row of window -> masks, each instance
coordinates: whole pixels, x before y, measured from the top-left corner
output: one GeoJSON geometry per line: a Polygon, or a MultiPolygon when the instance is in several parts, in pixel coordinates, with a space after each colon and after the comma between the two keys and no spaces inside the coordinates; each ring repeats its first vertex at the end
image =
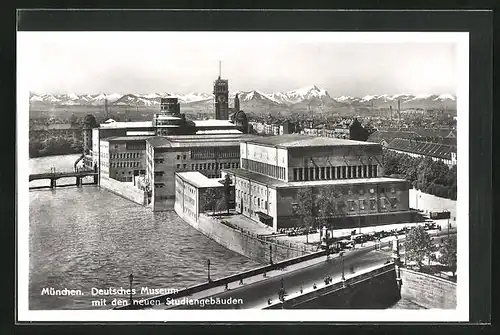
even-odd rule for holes
{"type": "Polygon", "coordinates": [[[133,181],[132,177],[117,177],[113,178],[121,182],[131,182],[133,181]]]}
{"type": "Polygon", "coordinates": [[[296,181],[330,180],[337,179],[369,178],[377,177],[377,165],[359,165],[355,166],[337,166],[315,167],[297,168],[293,168],[293,180],[296,181]]]}
{"type": "Polygon", "coordinates": [[[242,159],[242,168],[255,172],[279,179],[286,180],[286,172],[285,168],[256,161],[247,159],[242,159]]]}
{"type": "Polygon", "coordinates": [[[184,213],[185,213],[190,216],[194,218],[196,218],[195,212],[192,211],[192,210],[188,208],[184,208],[184,213]]]}
{"type": "MultiPolygon", "coordinates": [[[[267,200],[262,199],[254,195],[253,198],[253,205],[259,208],[266,210],[268,209],[268,205],[267,200]]],[[[248,202],[248,200],[249,194],[240,190],[237,190],[237,198],[239,199],[240,197],[243,198],[243,201],[248,202]]]]}
{"type": "Polygon", "coordinates": [[[138,167],[140,166],[140,162],[111,162],[110,165],[113,168],[129,168],[138,167]]]}
{"type": "MultiPolygon", "coordinates": [[[[205,163],[191,164],[191,170],[196,170],[194,171],[203,170],[211,170],[227,168],[238,168],[240,163],[236,162],[224,162],[222,163],[205,163]]],[[[187,169],[188,164],[182,164],[182,169],[187,169]]],[[[181,169],[181,164],[176,164],[176,169],[181,169]]]]}
{"type": "Polygon", "coordinates": [[[110,158],[113,159],[136,159],[141,157],[141,153],[113,153],[115,154],[110,154],[110,158]]]}
{"type": "Polygon", "coordinates": [[[217,148],[207,149],[204,150],[200,149],[192,150],[191,153],[191,159],[205,159],[228,158],[239,158],[239,147],[236,148],[232,150],[221,150],[217,148]]]}

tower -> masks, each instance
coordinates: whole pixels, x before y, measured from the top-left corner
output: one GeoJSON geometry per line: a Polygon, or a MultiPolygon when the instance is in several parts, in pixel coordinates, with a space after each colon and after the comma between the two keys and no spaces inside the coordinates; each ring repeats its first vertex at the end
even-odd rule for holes
{"type": "Polygon", "coordinates": [[[156,130],[156,135],[162,136],[179,134],[183,129],[184,121],[184,114],[180,114],[180,105],[177,98],[171,97],[161,98],[160,103],[160,113],[154,115],[153,121],[152,123],[156,130]]]}
{"type": "Polygon", "coordinates": [[[220,120],[229,120],[228,91],[228,80],[221,79],[221,62],[219,62],[219,75],[218,79],[214,83],[214,99],[215,119],[220,120]]]}
{"type": "Polygon", "coordinates": [[[238,113],[236,112],[240,111],[240,103],[238,94],[235,95],[234,104],[234,113],[238,113]]]}

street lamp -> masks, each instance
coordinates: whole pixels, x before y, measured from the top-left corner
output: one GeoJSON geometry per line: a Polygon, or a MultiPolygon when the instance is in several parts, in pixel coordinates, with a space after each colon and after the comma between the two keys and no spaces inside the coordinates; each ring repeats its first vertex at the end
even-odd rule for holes
{"type": "Polygon", "coordinates": [[[271,266],[273,264],[272,255],[272,246],[270,243],[269,247],[270,257],[270,262],[271,266]]]}
{"type": "Polygon", "coordinates": [[[210,260],[211,259],[207,259],[207,263],[208,275],[208,282],[212,281],[211,280],[210,275],[210,263],[211,265],[210,260]]]}
{"type": "Polygon", "coordinates": [[[130,289],[130,305],[134,304],[133,303],[132,289],[132,285],[134,277],[132,273],[129,275],[130,289]]]}
{"type": "Polygon", "coordinates": [[[344,265],[344,252],[341,252],[340,254],[342,266],[342,273],[341,280],[344,281],[345,281],[344,265]]]}

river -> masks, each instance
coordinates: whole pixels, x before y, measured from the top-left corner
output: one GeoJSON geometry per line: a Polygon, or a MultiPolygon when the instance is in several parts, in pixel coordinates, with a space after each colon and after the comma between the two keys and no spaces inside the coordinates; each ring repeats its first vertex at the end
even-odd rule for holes
{"type": "MultiPolygon", "coordinates": [[[[218,278],[257,267],[258,263],[224,248],[185,223],[173,212],[153,213],[150,208],[146,208],[94,186],[85,186],[81,188],[71,187],[54,189],[31,190],[29,194],[29,308],[33,310],[72,309],[95,309],[91,302],[104,296],[92,295],[92,289],[129,288],[129,273],[133,274],[133,288],[139,291],[141,287],[172,289],[180,289],[207,281],[207,258],[211,261],[211,278],[218,278]],[[43,288],[81,290],[85,296],[54,296],[41,294],[43,288]]],[[[29,159],[30,173],[50,172],[51,166],[60,171],[72,171],[77,155],[65,155],[29,159]]],[[[48,185],[49,181],[33,181],[29,186],[48,185]]],[[[116,296],[126,299],[128,294],[116,296]]],[[[108,304],[100,309],[112,308],[108,304]]],[[[135,298],[144,296],[136,293],[135,298]]]]}

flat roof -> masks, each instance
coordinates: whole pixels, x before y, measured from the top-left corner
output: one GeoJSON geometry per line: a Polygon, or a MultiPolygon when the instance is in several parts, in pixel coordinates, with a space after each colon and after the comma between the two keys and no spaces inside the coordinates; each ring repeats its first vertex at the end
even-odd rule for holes
{"type": "Polygon", "coordinates": [[[207,134],[242,134],[242,132],[236,129],[213,129],[209,130],[199,130],[195,133],[198,134],[202,134],[200,135],[207,134]]]}
{"type": "Polygon", "coordinates": [[[125,128],[148,128],[153,127],[152,121],[133,121],[129,122],[112,122],[108,123],[100,124],[100,128],[106,129],[125,128]]]}
{"type": "Polygon", "coordinates": [[[379,144],[367,142],[350,140],[326,137],[297,134],[289,134],[285,135],[281,135],[265,137],[261,137],[246,141],[248,143],[252,143],[260,145],[272,146],[286,148],[311,147],[345,146],[378,146],[379,144]]]}
{"type": "Polygon", "coordinates": [[[182,147],[206,147],[229,146],[239,146],[240,142],[255,135],[237,134],[209,134],[203,135],[191,135],[169,136],[160,136],[150,137],[146,140],[155,148],[182,147]]]}
{"type": "Polygon", "coordinates": [[[197,171],[189,171],[187,172],[178,172],[176,173],[180,178],[194,186],[199,188],[214,187],[222,187],[224,186],[218,182],[223,179],[219,178],[209,178],[197,171]]]}
{"type": "Polygon", "coordinates": [[[145,136],[120,136],[110,137],[103,140],[105,140],[110,142],[119,141],[144,141],[149,138],[151,138],[151,136],[143,135],[145,136]]]}
{"type": "Polygon", "coordinates": [[[233,124],[230,120],[223,120],[211,119],[209,120],[193,120],[194,124],[198,127],[226,127],[230,126],[234,127],[237,125],[233,124]]]}
{"type": "Polygon", "coordinates": [[[404,179],[393,178],[387,177],[363,178],[349,179],[322,180],[310,181],[303,181],[287,182],[279,180],[257,173],[243,169],[221,169],[242,178],[251,180],[268,186],[274,188],[286,188],[322,186],[365,184],[392,182],[408,182],[404,179]]]}

